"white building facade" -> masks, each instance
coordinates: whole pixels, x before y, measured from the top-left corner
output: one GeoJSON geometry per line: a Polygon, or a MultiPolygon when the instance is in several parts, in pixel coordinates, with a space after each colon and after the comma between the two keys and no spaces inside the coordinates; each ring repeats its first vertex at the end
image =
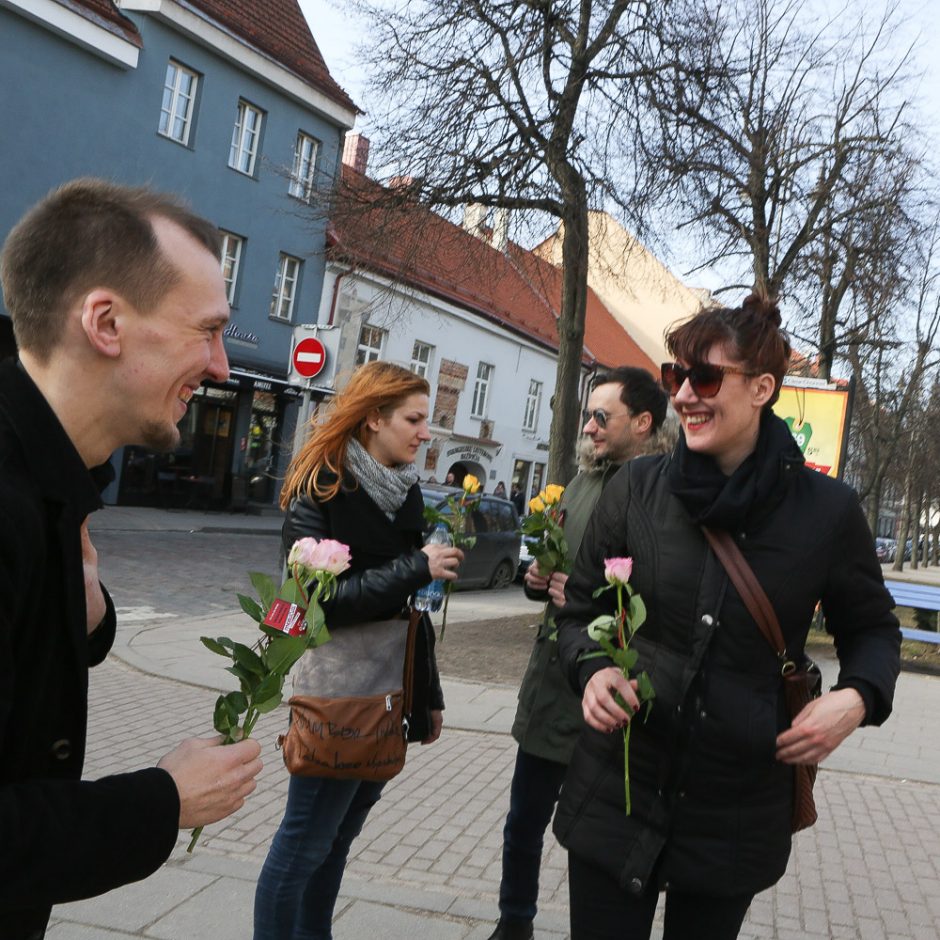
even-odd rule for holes
{"type": "Polygon", "coordinates": [[[416,463],[423,479],[443,483],[451,470],[459,481],[468,471],[480,479],[489,493],[502,481],[507,493],[516,482],[527,496],[545,486],[551,416],[550,400],[554,390],[557,356],[553,349],[512,329],[509,324],[480,315],[432,294],[363,269],[352,269],[330,262],[326,269],[319,323],[334,325],[340,332],[335,368],[335,385],[340,389],[355,367],[377,359],[397,363],[425,377],[430,384],[431,441],[420,450],[416,463]]]}

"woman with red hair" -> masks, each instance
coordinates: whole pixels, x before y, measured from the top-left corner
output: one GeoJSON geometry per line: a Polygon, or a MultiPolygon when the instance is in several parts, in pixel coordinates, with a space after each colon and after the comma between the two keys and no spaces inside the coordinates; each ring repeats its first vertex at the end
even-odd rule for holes
{"type": "MultiPolygon", "coordinates": [[[[300,537],[337,539],[351,547],[351,567],[339,577],[334,595],[322,605],[331,631],[355,630],[357,625],[399,619],[403,631],[407,621],[400,618],[414,592],[434,579],[454,580],[463,555],[459,549],[444,545],[422,546],[423,503],[414,462],[420,445],[428,439],[428,382],[402,367],[375,361],[358,369],[290,465],[280,503],[288,511],[282,532],[285,551],[300,537]]],[[[330,940],[333,912],[350,846],[385,785],[381,782],[294,776],[290,780],[286,810],[257,883],[254,940],[330,940]]],[[[432,744],[441,733],[443,701],[434,653],[434,634],[428,616],[423,616],[416,634],[409,740],[432,744]]],[[[303,674],[303,659],[296,668],[303,674]]]]}
{"type": "Polygon", "coordinates": [[[667,334],[667,345],[676,360],[662,365],[662,379],[682,428],[673,454],[632,460],[608,484],[594,512],[566,588],[567,603],[558,616],[560,653],[573,686],[582,694],[584,728],[569,768],[555,820],[555,833],[569,852],[572,940],[647,940],[660,892],[665,892],[664,940],[734,940],[754,894],[771,886],[784,874],[790,852],[796,766],[824,760],[859,724],[880,724],[889,716],[899,667],[900,634],[857,494],[841,482],[809,469],[787,426],[772,410],[791,354],[775,302],[752,295],[738,308],[709,307],[667,334]],[[790,720],[783,691],[782,664],[707,542],[703,528],[730,535],[768,597],[785,639],[785,659],[799,664],[814,611],[820,599],[840,663],[838,683],[790,720]],[[625,811],[623,735],[611,733],[630,724],[639,706],[635,680],[628,681],[586,633],[586,624],[612,611],[614,593],[594,594],[604,583],[604,559],[632,555],[632,585],[645,601],[648,617],[630,642],[656,693],[647,719],[632,722],[629,749],[630,816],[625,811]]]}

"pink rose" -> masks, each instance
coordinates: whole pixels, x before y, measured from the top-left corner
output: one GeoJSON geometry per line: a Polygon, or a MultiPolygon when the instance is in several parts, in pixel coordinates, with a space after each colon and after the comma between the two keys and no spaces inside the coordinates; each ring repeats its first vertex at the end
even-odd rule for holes
{"type": "Polygon", "coordinates": [[[632,573],[633,561],[631,557],[617,557],[605,559],[605,577],[608,583],[625,585],[628,583],[632,573]]]}
{"type": "Polygon", "coordinates": [[[288,556],[288,565],[298,564],[312,574],[319,572],[328,573],[335,576],[349,568],[351,555],[348,546],[338,541],[330,539],[317,540],[309,537],[297,540],[292,547],[288,556]]]}

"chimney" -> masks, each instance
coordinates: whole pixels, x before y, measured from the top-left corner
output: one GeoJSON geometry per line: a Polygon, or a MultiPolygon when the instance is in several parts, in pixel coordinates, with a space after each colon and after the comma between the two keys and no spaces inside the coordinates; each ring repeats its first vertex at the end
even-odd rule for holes
{"type": "Polygon", "coordinates": [[[493,234],[492,243],[494,248],[501,252],[505,252],[508,244],[509,210],[503,207],[496,209],[494,213],[493,234]]]}
{"type": "Polygon", "coordinates": [[[466,205],[464,212],[462,225],[465,230],[478,237],[483,237],[487,214],[487,208],[474,202],[466,205]]]}
{"type": "Polygon", "coordinates": [[[343,163],[364,176],[366,172],[369,150],[369,140],[363,134],[348,132],[345,137],[343,156],[343,163]]]}

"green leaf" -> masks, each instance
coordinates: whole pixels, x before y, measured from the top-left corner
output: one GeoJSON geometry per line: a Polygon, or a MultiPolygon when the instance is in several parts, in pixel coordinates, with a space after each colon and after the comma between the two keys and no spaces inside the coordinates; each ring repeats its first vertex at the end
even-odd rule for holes
{"type": "Polygon", "coordinates": [[[641,701],[646,702],[652,701],[655,697],[655,693],[650,678],[645,670],[638,674],[636,678],[637,682],[637,694],[641,701]]]}
{"type": "Polygon", "coordinates": [[[599,641],[603,638],[609,638],[616,630],[616,617],[606,614],[597,617],[587,625],[587,633],[590,638],[599,641]]]}
{"type": "Polygon", "coordinates": [[[612,589],[615,586],[611,584],[605,584],[595,590],[592,594],[592,598],[596,599],[598,597],[607,591],[612,589]]]}
{"type": "Polygon", "coordinates": [[[253,586],[257,592],[264,610],[268,610],[277,595],[277,588],[275,583],[271,577],[265,574],[257,572],[250,572],[249,577],[253,586]]]}
{"type": "Polygon", "coordinates": [[[283,694],[279,692],[274,695],[261,701],[254,701],[254,707],[259,713],[264,714],[274,710],[283,701],[283,694]]]}
{"type": "Polygon", "coordinates": [[[273,672],[265,676],[258,685],[255,694],[254,706],[258,708],[258,702],[266,701],[272,697],[281,693],[283,688],[284,680],[284,676],[273,672]]]}
{"type": "Polygon", "coordinates": [[[227,657],[230,656],[229,650],[217,640],[207,637],[201,637],[200,640],[205,647],[214,653],[227,657]]]}
{"type": "Polygon", "coordinates": [[[247,646],[240,643],[235,643],[233,649],[233,653],[236,663],[259,676],[263,676],[266,672],[265,666],[260,656],[247,646]]]}
{"type": "Polygon", "coordinates": [[[260,681],[259,676],[247,670],[239,664],[236,663],[226,668],[227,671],[239,679],[242,691],[247,695],[252,695],[254,690],[260,681]]]}
{"type": "Polygon", "coordinates": [[[304,596],[302,590],[295,580],[291,578],[284,583],[279,592],[278,596],[289,603],[292,603],[305,608],[308,602],[304,596]]]}
{"type": "Polygon", "coordinates": [[[331,636],[324,622],[317,630],[308,632],[308,639],[307,648],[312,649],[321,646],[330,641],[331,636]]]}
{"type": "Polygon", "coordinates": [[[590,652],[584,652],[580,654],[577,659],[578,662],[586,661],[591,659],[604,657],[609,658],[608,653],[603,650],[595,650],[590,652]]]}
{"type": "Polygon", "coordinates": [[[612,658],[626,676],[634,667],[638,659],[638,654],[636,650],[616,648],[612,658]]]}
{"type": "Polygon", "coordinates": [[[647,611],[645,603],[639,594],[634,594],[630,597],[629,606],[629,623],[631,635],[644,623],[647,617],[647,611]]]}
{"type": "Polygon", "coordinates": [[[236,594],[241,608],[246,614],[254,620],[259,623],[264,619],[264,612],[255,600],[243,594],[236,594]]]}
{"type": "Polygon", "coordinates": [[[237,726],[238,720],[238,714],[232,709],[231,705],[226,696],[222,695],[217,699],[214,711],[213,721],[214,727],[220,734],[227,735],[237,726]]]}
{"type": "Polygon", "coordinates": [[[247,710],[249,704],[246,695],[240,691],[234,691],[228,693],[225,697],[231,708],[235,713],[236,717],[247,710]]]}
{"type": "Polygon", "coordinates": [[[272,639],[264,656],[265,665],[269,671],[283,676],[287,674],[296,661],[301,657],[307,648],[309,638],[304,634],[297,636],[282,635],[272,639]]]}

